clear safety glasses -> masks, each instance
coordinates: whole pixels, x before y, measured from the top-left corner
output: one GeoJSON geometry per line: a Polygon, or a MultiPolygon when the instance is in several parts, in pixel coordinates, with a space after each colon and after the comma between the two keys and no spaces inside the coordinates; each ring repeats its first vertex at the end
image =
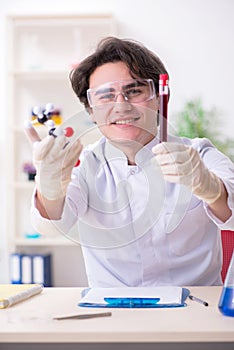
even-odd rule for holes
{"type": "Polygon", "coordinates": [[[87,89],[87,97],[89,104],[91,108],[104,105],[110,103],[116,102],[119,95],[123,96],[124,100],[130,103],[139,103],[147,101],[152,99],[155,95],[155,89],[154,84],[152,79],[140,79],[134,80],[126,80],[109,82],[99,86],[95,88],[87,89]]]}

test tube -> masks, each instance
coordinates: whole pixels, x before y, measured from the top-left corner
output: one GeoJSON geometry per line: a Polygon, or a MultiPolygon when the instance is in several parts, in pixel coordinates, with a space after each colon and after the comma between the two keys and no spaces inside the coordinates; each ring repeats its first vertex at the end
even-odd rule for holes
{"type": "Polygon", "coordinates": [[[167,140],[167,127],[168,107],[168,75],[166,74],[160,74],[159,79],[159,99],[160,103],[159,110],[159,115],[160,135],[160,142],[166,142],[167,140]]]}

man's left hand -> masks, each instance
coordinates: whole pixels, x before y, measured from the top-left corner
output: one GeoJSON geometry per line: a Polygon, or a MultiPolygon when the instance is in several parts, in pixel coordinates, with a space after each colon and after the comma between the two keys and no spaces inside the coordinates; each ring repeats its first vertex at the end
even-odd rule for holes
{"type": "Polygon", "coordinates": [[[209,204],[214,203],[221,195],[221,180],[212,172],[207,169],[199,155],[199,153],[192,147],[182,144],[176,143],[164,142],[155,146],[152,150],[155,154],[155,158],[160,167],[166,181],[174,183],[182,184],[190,188],[193,194],[202,200],[209,204]]]}

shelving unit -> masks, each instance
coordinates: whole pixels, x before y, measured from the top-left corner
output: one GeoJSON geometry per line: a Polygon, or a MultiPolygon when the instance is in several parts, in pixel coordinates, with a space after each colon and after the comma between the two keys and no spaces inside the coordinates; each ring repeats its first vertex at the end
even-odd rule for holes
{"type": "MultiPolygon", "coordinates": [[[[70,85],[69,76],[72,67],[94,50],[98,41],[103,37],[116,34],[115,21],[111,15],[88,16],[10,16],[7,20],[8,45],[7,50],[7,89],[8,125],[7,129],[9,134],[8,161],[8,227],[7,232],[9,239],[8,251],[10,256],[11,252],[46,251],[52,251],[54,256],[53,271],[55,286],[85,285],[86,280],[80,247],[64,237],[46,237],[35,239],[24,238],[26,234],[34,231],[30,224],[30,208],[32,192],[34,187],[34,182],[28,180],[22,169],[23,163],[31,161],[32,153],[31,147],[24,133],[24,121],[31,118],[32,108],[36,105],[42,106],[51,101],[55,107],[61,110],[63,121],[75,115],[79,115],[83,109],[70,85]],[[65,268],[64,264],[73,268],[71,273],[59,274],[58,271],[65,268]],[[59,258],[59,254],[67,256],[65,260],[59,258]],[[78,273],[74,277],[74,271],[78,273]]],[[[82,143],[86,144],[92,142],[101,135],[97,132],[93,132],[83,138],[82,143]]],[[[46,127],[40,126],[38,130],[42,136],[47,134],[46,127]]],[[[92,124],[87,114],[87,124],[92,124]]]]}

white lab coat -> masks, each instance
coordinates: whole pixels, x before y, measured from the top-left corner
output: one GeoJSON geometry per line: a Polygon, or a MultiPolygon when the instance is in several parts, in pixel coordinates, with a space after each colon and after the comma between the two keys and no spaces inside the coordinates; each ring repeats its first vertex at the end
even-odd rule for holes
{"type": "MultiPolygon", "coordinates": [[[[220,229],[234,229],[234,214],[226,223],[222,222],[212,214],[206,204],[197,198],[184,186],[165,182],[160,170],[155,161],[151,149],[158,142],[156,138],[138,152],[135,166],[128,166],[125,155],[111,144],[103,137],[99,142],[84,150],[80,166],[74,169],[73,178],[68,189],[65,206],[61,219],[50,221],[41,217],[35,206],[34,201],[32,207],[32,221],[36,230],[44,234],[57,231],[82,245],[87,275],[90,286],[110,287],[115,286],[196,285],[221,285],[222,250],[221,246],[220,229]]],[[[168,139],[172,142],[182,142],[196,148],[207,167],[221,178],[225,185],[228,193],[228,204],[233,211],[234,205],[234,164],[214,147],[207,139],[196,139],[178,138],[173,136],[168,139]]]]}

